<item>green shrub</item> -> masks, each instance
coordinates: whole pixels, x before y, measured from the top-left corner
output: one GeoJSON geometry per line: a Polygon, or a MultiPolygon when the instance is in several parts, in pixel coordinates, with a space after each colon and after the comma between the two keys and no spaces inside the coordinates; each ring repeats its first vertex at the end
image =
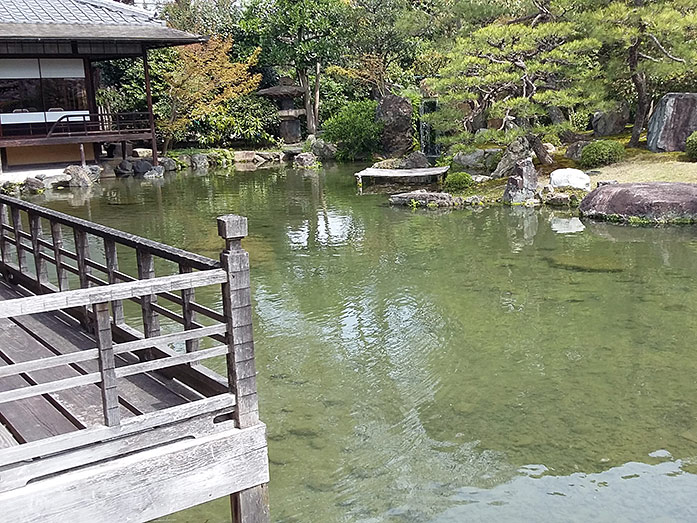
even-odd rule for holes
{"type": "Polygon", "coordinates": [[[599,167],[615,163],[623,159],[625,154],[625,150],[622,144],[618,142],[610,140],[599,140],[591,143],[584,148],[581,153],[580,163],[582,167],[587,168],[599,167]]]}
{"type": "Polygon", "coordinates": [[[470,187],[474,183],[472,177],[468,173],[464,172],[453,172],[448,175],[445,181],[444,186],[445,191],[462,191],[470,187]]]}
{"type": "Polygon", "coordinates": [[[588,130],[590,123],[591,113],[587,111],[578,111],[580,112],[571,111],[569,114],[569,122],[572,130],[576,132],[583,132],[588,130]]]}
{"type": "Polygon", "coordinates": [[[369,158],[372,153],[379,151],[383,123],[376,121],[377,102],[369,100],[350,102],[340,109],[338,113],[325,122],[323,128],[324,132],[323,139],[336,143],[338,148],[337,159],[344,161],[369,158]]]}
{"type": "Polygon", "coordinates": [[[687,138],[685,150],[689,158],[694,161],[697,161],[697,130],[687,138]]]}

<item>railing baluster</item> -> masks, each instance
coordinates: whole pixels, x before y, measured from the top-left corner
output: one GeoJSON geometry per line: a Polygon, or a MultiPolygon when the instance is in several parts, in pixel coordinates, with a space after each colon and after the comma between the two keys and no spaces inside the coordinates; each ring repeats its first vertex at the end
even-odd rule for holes
{"type": "MultiPolygon", "coordinates": [[[[141,297],[141,304],[142,314],[145,338],[156,337],[160,335],[160,331],[159,318],[156,312],[154,312],[152,305],[157,303],[157,297],[154,295],[141,297]]],[[[136,252],[137,256],[138,274],[139,279],[150,279],[155,277],[154,262],[153,255],[148,251],[138,249],[136,252]]],[[[145,350],[141,358],[142,359],[148,360],[154,357],[151,350],[145,350]]]]}
{"type": "Polygon", "coordinates": [[[3,203],[0,203],[0,258],[3,264],[6,264],[8,260],[7,249],[7,240],[5,226],[9,225],[7,209],[7,205],[3,203]]]}
{"type": "MultiPolygon", "coordinates": [[[[74,228],[74,229],[75,250],[77,255],[77,268],[78,268],[80,284],[81,288],[87,288],[91,286],[89,276],[92,272],[91,268],[85,261],[90,258],[90,251],[88,235],[86,231],[78,227],[74,228]]],[[[88,330],[91,330],[89,309],[87,307],[83,307],[84,325],[88,330]]]]}
{"type": "MultiPolygon", "coordinates": [[[[181,290],[182,302],[182,314],[185,330],[190,330],[195,327],[196,318],[196,312],[191,308],[191,304],[195,301],[195,291],[192,287],[190,289],[181,290]]],[[[199,349],[200,344],[198,339],[186,341],[186,352],[193,352],[199,349]]],[[[192,268],[183,264],[180,264],[179,269],[181,273],[192,273],[192,268]]]]}
{"type": "Polygon", "coordinates": [[[29,218],[31,239],[33,254],[37,280],[39,284],[37,288],[40,292],[42,285],[48,282],[48,275],[46,262],[42,255],[42,248],[39,242],[40,239],[43,239],[43,233],[40,216],[32,213],[27,214],[29,218]]]}
{"type": "Polygon", "coordinates": [[[58,284],[59,290],[64,291],[69,290],[69,281],[67,272],[63,265],[63,256],[61,252],[63,248],[63,233],[61,224],[52,220],[50,223],[51,227],[51,232],[53,247],[53,251],[55,262],[58,284]]]}
{"type": "MultiPolygon", "coordinates": [[[[109,284],[118,283],[118,278],[116,274],[119,268],[116,244],[113,239],[105,238],[104,242],[106,263],[108,280],[109,284]]],[[[114,324],[119,325],[124,323],[123,301],[119,300],[110,302],[111,304],[114,324]]]]}
{"type": "Polygon", "coordinates": [[[101,377],[101,386],[102,402],[104,417],[104,422],[106,426],[115,426],[120,424],[120,416],[117,385],[116,383],[115,364],[111,326],[108,303],[100,303],[93,306],[93,311],[95,319],[95,333],[97,338],[99,353],[99,366],[101,377]]]}
{"type": "Polygon", "coordinates": [[[20,272],[24,273],[26,269],[26,256],[24,247],[22,246],[21,239],[22,226],[20,209],[13,206],[11,210],[14,232],[14,241],[16,248],[18,268],[20,272]]]}

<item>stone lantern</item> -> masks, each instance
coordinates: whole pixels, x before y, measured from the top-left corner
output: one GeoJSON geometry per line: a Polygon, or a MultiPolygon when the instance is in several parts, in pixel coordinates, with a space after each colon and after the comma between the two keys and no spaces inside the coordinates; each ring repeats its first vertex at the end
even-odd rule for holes
{"type": "Polygon", "coordinates": [[[292,78],[285,77],[280,79],[280,84],[276,86],[258,91],[259,95],[267,97],[276,100],[279,107],[279,115],[281,119],[280,128],[280,136],[285,143],[292,144],[302,142],[301,123],[299,117],[306,115],[305,109],[295,109],[294,100],[304,95],[304,89],[294,84],[292,78]]]}

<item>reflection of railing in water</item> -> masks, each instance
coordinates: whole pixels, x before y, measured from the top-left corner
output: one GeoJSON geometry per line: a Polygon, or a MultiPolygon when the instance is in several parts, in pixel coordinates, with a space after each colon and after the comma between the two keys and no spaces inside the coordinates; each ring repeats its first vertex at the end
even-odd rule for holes
{"type": "Polygon", "coordinates": [[[268,470],[264,425],[259,421],[251,314],[251,300],[248,256],[239,243],[247,233],[246,218],[231,215],[218,218],[218,229],[226,244],[217,261],[6,196],[0,196],[0,271],[10,283],[21,286],[23,295],[4,284],[0,308],[0,340],[14,336],[6,324],[55,314],[55,326],[47,355],[25,346],[21,359],[11,357],[12,344],[0,343],[0,445],[0,504],[10,521],[26,520],[36,507],[27,498],[49,500],[56,515],[77,520],[115,521],[153,519],[208,500],[213,492],[221,496],[232,494],[235,511],[245,514],[269,511],[264,502],[268,470]],[[22,437],[6,446],[3,439],[18,433],[4,407],[34,400],[48,401],[69,420],[91,419],[64,433],[54,433],[49,437],[22,437]],[[195,302],[195,288],[221,284],[221,312],[195,302]],[[226,355],[228,381],[198,364],[201,360],[226,355]],[[147,514],[138,503],[121,502],[125,512],[113,509],[123,491],[136,496],[148,498],[147,514]],[[119,260],[130,250],[137,260],[137,277],[119,270],[119,260]],[[77,334],[73,318],[82,324],[87,345],[77,349],[66,341],[77,334]],[[184,399],[173,404],[160,399],[151,387],[159,387],[184,399]],[[123,315],[125,301],[135,302],[141,310],[138,321],[123,315]],[[176,333],[162,334],[159,318],[164,316],[180,326],[176,333]],[[170,265],[173,275],[155,277],[156,266],[170,265]],[[136,456],[148,474],[137,478],[132,456],[136,456]],[[145,409],[133,406],[142,398],[159,398],[145,409]],[[140,389],[138,378],[149,378],[149,388],[140,389]],[[71,250],[63,235],[68,231],[75,242],[71,250]],[[60,477],[66,488],[54,488],[54,478],[60,477]],[[216,457],[212,462],[201,461],[202,454],[216,457]],[[75,495],[93,500],[76,504],[75,495]],[[70,474],[76,466],[82,467],[79,477],[70,474]],[[79,288],[71,291],[71,273],[79,288]],[[183,351],[172,350],[171,344],[181,344],[183,351]],[[211,481],[197,482],[197,473],[211,481]]]}

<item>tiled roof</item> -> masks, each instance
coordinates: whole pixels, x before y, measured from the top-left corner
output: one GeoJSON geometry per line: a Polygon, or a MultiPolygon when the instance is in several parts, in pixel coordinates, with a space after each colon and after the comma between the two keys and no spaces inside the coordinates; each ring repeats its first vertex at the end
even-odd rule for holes
{"type": "Polygon", "coordinates": [[[0,23],[21,24],[58,24],[81,25],[119,25],[160,26],[164,24],[150,12],[110,0],[0,0],[0,23]]]}

